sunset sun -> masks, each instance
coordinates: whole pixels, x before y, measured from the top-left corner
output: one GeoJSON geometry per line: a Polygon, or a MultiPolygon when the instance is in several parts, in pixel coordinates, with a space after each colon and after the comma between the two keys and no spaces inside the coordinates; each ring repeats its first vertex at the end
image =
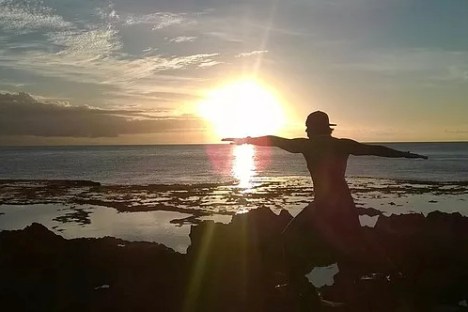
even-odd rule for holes
{"type": "Polygon", "coordinates": [[[225,85],[208,93],[206,97],[199,105],[199,114],[210,123],[216,136],[223,137],[234,137],[255,136],[268,134],[272,134],[280,130],[284,123],[283,110],[279,100],[271,90],[266,86],[254,80],[244,80],[225,85]]]}

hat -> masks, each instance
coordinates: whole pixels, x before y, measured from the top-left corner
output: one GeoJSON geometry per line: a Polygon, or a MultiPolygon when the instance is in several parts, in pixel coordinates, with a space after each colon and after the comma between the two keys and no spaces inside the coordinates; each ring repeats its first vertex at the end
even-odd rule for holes
{"type": "Polygon", "coordinates": [[[306,120],[306,124],[308,127],[319,128],[319,129],[323,128],[327,128],[331,126],[335,126],[337,125],[329,122],[329,118],[327,114],[321,111],[316,111],[310,114],[309,114],[306,120]]]}

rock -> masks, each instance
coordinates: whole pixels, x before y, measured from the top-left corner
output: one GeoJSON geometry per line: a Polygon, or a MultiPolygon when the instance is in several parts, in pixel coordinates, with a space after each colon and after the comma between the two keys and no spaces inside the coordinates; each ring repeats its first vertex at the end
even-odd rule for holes
{"type": "Polygon", "coordinates": [[[143,311],[179,311],[184,289],[182,270],[185,265],[184,256],[160,244],[136,242],[126,242],[113,238],[66,240],[54,234],[41,225],[34,224],[20,231],[4,231],[0,234],[0,297],[3,307],[11,307],[18,311],[99,311],[103,310],[124,311],[138,310],[143,311]],[[104,285],[112,285],[108,288],[96,292],[95,288],[104,285]],[[125,248],[119,247],[125,242],[125,248]]]}
{"type": "MultiPolygon", "coordinates": [[[[314,287],[302,276],[293,281],[288,279],[287,268],[299,264],[286,261],[282,252],[281,233],[292,218],[285,210],[276,215],[267,208],[261,208],[242,215],[236,215],[230,224],[222,224],[206,221],[192,227],[190,235],[192,243],[185,256],[159,244],[143,242],[129,242],[112,238],[66,240],[36,222],[22,231],[0,231],[0,296],[2,307],[17,311],[100,311],[104,310],[123,311],[274,311],[302,311],[319,310],[321,302],[314,287]]],[[[400,272],[388,272],[382,267],[368,273],[376,278],[361,279],[355,274],[362,269],[362,264],[348,263],[335,277],[335,285],[323,287],[319,290],[325,300],[346,303],[337,309],[349,311],[430,311],[435,307],[465,308],[458,305],[468,299],[468,218],[455,214],[435,212],[425,217],[419,214],[380,216],[375,228],[363,228],[367,240],[373,240],[400,272]]],[[[369,254],[369,263],[379,258],[377,254],[369,254]]],[[[317,247],[315,254],[319,255],[325,252],[317,247]]]]}
{"type": "Polygon", "coordinates": [[[197,226],[192,226],[190,236],[192,243],[187,252],[188,262],[191,266],[188,273],[189,279],[187,283],[192,290],[187,297],[192,298],[190,304],[195,311],[218,311],[222,310],[235,311],[273,311],[271,298],[275,297],[274,291],[275,281],[272,273],[281,267],[281,252],[279,240],[282,231],[292,217],[284,212],[277,216],[269,208],[260,208],[245,214],[235,215],[229,225],[210,222],[204,222],[197,226]]]}

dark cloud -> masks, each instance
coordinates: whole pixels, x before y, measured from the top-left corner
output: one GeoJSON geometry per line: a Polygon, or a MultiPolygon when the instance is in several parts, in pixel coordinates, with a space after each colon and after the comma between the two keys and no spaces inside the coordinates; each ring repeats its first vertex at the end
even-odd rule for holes
{"type": "Polygon", "coordinates": [[[165,133],[202,130],[204,126],[200,119],[192,116],[170,117],[151,117],[146,113],[152,113],[139,110],[121,110],[99,109],[83,106],[73,106],[54,103],[40,102],[24,92],[18,94],[0,94],[0,135],[27,135],[47,137],[83,137],[87,138],[108,137],[115,137],[120,135],[158,133],[165,133]]]}

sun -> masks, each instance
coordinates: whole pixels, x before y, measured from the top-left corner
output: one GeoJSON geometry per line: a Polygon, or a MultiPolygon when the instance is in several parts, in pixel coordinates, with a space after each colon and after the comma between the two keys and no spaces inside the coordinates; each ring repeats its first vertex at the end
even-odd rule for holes
{"type": "Polygon", "coordinates": [[[208,121],[213,128],[214,134],[220,137],[235,137],[256,136],[273,134],[281,129],[284,124],[284,115],[282,107],[277,97],[268,87],[255,80],[243,80],[224,85],[208,93],[205,99],[199,103],[198,109],[199,113],[204,119],[208,121]]]}

